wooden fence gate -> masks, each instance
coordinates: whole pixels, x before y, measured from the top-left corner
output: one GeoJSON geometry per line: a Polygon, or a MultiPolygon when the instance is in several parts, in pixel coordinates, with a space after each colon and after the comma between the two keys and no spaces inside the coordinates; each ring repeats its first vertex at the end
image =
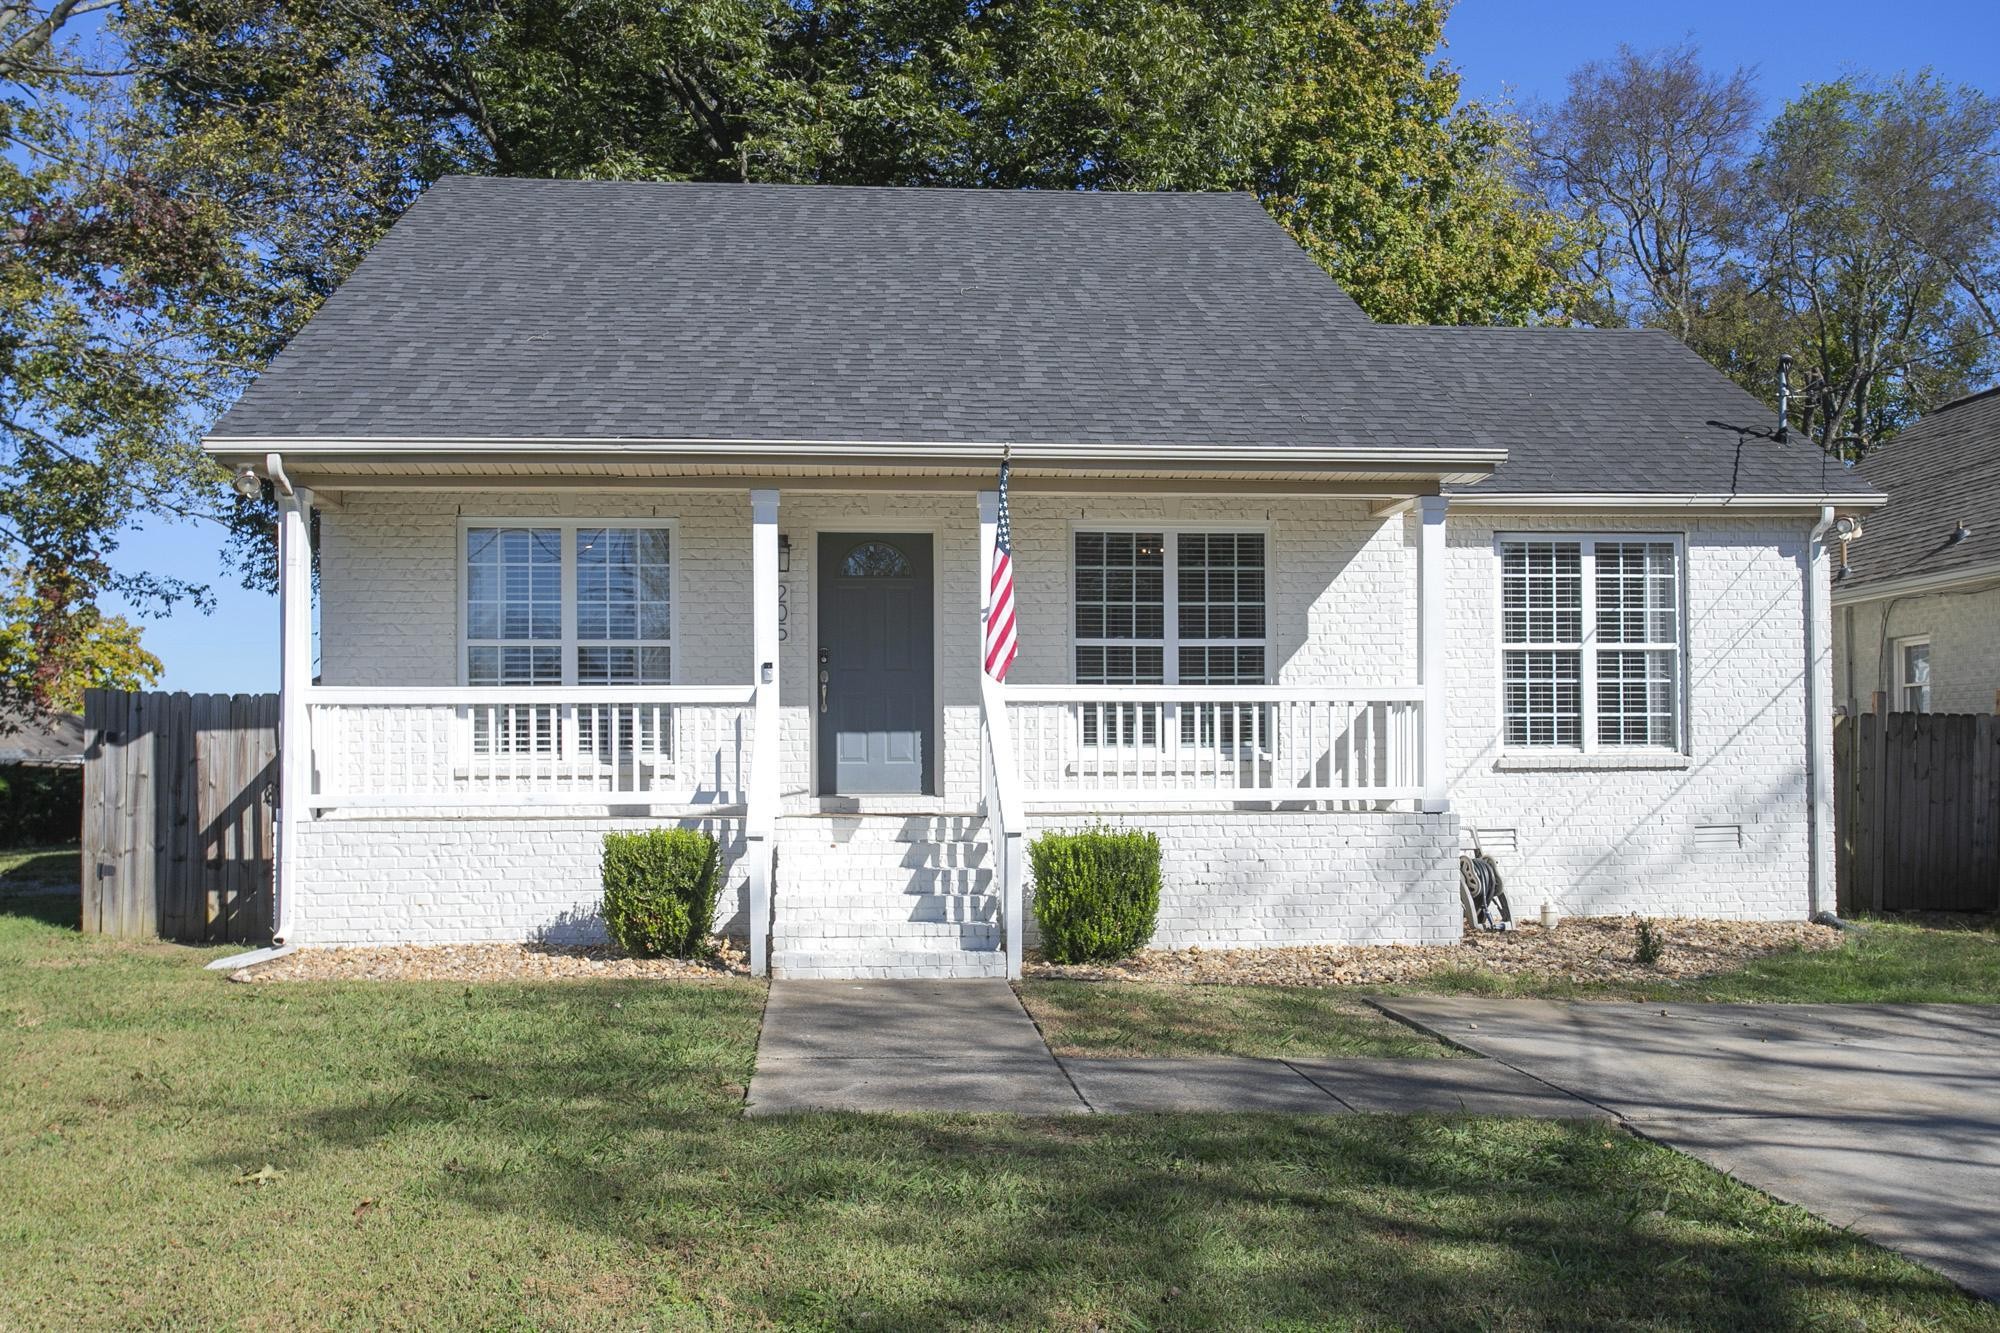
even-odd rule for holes
{"type": "Polygon", "coordinates": [[[1867,713],[1835,720],[1838,885],[1840,911],[1993,911],[2000,908],[2000,717],[1978,714],[1867,713]]]}
{"type": "Polygon", "coordinates": [[[82,930],[131,938],[162,937],[192,942],[263,942],[271,930],[274,815],[278,789],[278,696],[89,690],[85,698],[85,802],[83,824],[82,930]]]}

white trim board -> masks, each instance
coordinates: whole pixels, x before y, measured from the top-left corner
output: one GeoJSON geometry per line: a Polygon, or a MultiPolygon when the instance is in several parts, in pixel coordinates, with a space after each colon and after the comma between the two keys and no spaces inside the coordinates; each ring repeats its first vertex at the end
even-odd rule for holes
{"type": "Polygon", "coordinates": [[[1833,583],[1832,603],[1837,607],[1853,606],[1904,596],[1960,590],[1973,590],[1980,585],[2000,582],[2000,561],[1946,571],[1907,575],[1857,587],[1851,587],[1838,580],[1833,583]]]}
{"type": "Polygon", "coordinates": [[[1492,654],[1494,725],[1493,752],[1500,767],[1513,760],[1546,757],[1582,758],[1595,762],[1605,756],[1631,758],[1641,765],[1693,758],[1693,728],[1688,537],[1684,531],[1609,531],[1536,529],[1495,531],[1491,539],[1492,640],[1486,647],[1492,654]],[[1598,643],[1595,619],[1595,546],[1600,542],[1613,544],[1666,542],[1673,546],[1676,569],[1677,617],[1675,729],[1677,734],[1675,747],[1604,745],[1596,736],[1598,654],[1625,646],[1604,647],[1598,643]],[[1582,636],[1576,649],[1579,655],[1579,746],[1513,746],[1506,739],[1505,549],[1509,541],[1576,542],[1582,547],[1580,561],[1582,636]]]}

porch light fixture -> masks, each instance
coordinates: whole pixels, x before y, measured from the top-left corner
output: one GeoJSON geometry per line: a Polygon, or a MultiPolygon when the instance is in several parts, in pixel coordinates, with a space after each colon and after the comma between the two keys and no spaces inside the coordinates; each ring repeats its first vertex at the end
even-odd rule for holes
{"type": "Polygon", "coordinates": [[[791,557],[791,543],[788,535],[781,533],[778,538],[778,570],[782,573],[790,573],[791,557]]]}
{"type": "Polygon", "coordinates": [[[245,465],[232,477],[230,485],[237,494],[247,499],[256,498],[261,493],[262,482],[251,467],[245,465]]]}

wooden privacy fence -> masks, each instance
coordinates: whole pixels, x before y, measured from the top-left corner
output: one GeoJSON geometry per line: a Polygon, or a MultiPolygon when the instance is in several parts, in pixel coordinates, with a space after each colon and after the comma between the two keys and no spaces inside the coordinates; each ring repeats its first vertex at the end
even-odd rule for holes
{"type": "Polygon", "coordinates": [[[1873,713],[1836,719],[1835,735],[1839,902],[1841,911],[1992,911],[2000,908],[2000,718],[1988,714],[1873,713]]]}
{"type": "Polygon", "coordinates": [[[87,690],[84,711],[86,735],[82,926],[84,931],[133,938],[161,936],[190,942],[267,941],[270,932],[275,808],[278,789],[278,696],[87,690]]]}

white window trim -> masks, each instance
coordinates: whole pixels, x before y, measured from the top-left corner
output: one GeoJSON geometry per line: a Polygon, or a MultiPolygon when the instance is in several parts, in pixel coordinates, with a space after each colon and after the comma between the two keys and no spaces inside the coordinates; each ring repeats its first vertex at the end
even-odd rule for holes
{"type": "MultiPolygon", "coordinates": [[[[1895,711],[1914,711],[1931,712],[1930,708],[1915,710],[1907,707],[1907,697],[1910,690],[1916,687],[1914,682],[1909,680],[1907,673],[1907,652],[1909,648],[1920,646],[1930,649],[1932,656],[1931,664],[1934,676],[1934,649],[1930,633],[1898,637],[1891,641],[1895,664],[1895,711]]],[[[1926,688],[1931,690],[1934,699],[1934,685],[1927,681],[1926,688]]]]}
{"type": "Polygon", "coordinates": [[[1212,647],[1261,646],[1265,651],[1264,684],[1273,684],[1272,630],[1273,626],[1272,569],[1272,545],[1269,522],[1117,522],[1074,519],[1070,522],[1064,561],[1067,656],[1065,671],[1068,683],[1076,686],[1076,656],[1079,646],[1150,646],[1153,640],[1127,639],[1084,639],[1076,634],[1076,538],[1079,533],[1161,533],[1167,549],[1163,552],[1163,685],[1179,685],[1179,650],[1183,643],[1179,632],[1178,543],[1182,534],[1248,534],[1262,537],[1265,549],[1265,634],[1259,638],[1195,639],[1186,642],[1212,647]]]}
{"type": "Polygon", "coordinates": [[[561,674],[563,686],[576,686],[578,675],[577,595],[578,584],[575,536],[578,530],[597,528],[657,529],[670,533],[669,584],[670,684],[681,684],[684,658],[681,635],[681,567],[684,554],[678,519],[650,517],[461,516],[458,525],[454,555],[458,630],[456,684],[469,687],[469,620],[467,570],[469,531],[476,528],[555,528],[562,532],[561,615],[561,674]]]}
{"type": "Polygon", "coordinates": [[[1493,675],[1496,749],[1505,761],[1532,756],[1594,755],[1652,757],[1690,756],[1692,674],[1689,668],[1688,569],[1685,532],[1537,530],[1496,531],[1493,542],[1493,675]],[[1579,645],[1581,706],[1579,746],[1510,745],[1507,739],[1505,660],[1509,647],[1504,641],[1505,545],[1511,542],[1573,542],[1579,544],[1582,597],[1583,637],[1579,645]],[[1676,575],[1678,637],[1676,643],[1600,644],[1597,631],[1595,550],[1598,544],[1665,543],[1673,545],[1676,575]],[[1601,651],[1641,651],[1669,647],[1676,651],[1677,695],[1675,702],[1675,746],[1631,746],[1604,744],[1598,739],[1598,657],[1601,651]]]}

